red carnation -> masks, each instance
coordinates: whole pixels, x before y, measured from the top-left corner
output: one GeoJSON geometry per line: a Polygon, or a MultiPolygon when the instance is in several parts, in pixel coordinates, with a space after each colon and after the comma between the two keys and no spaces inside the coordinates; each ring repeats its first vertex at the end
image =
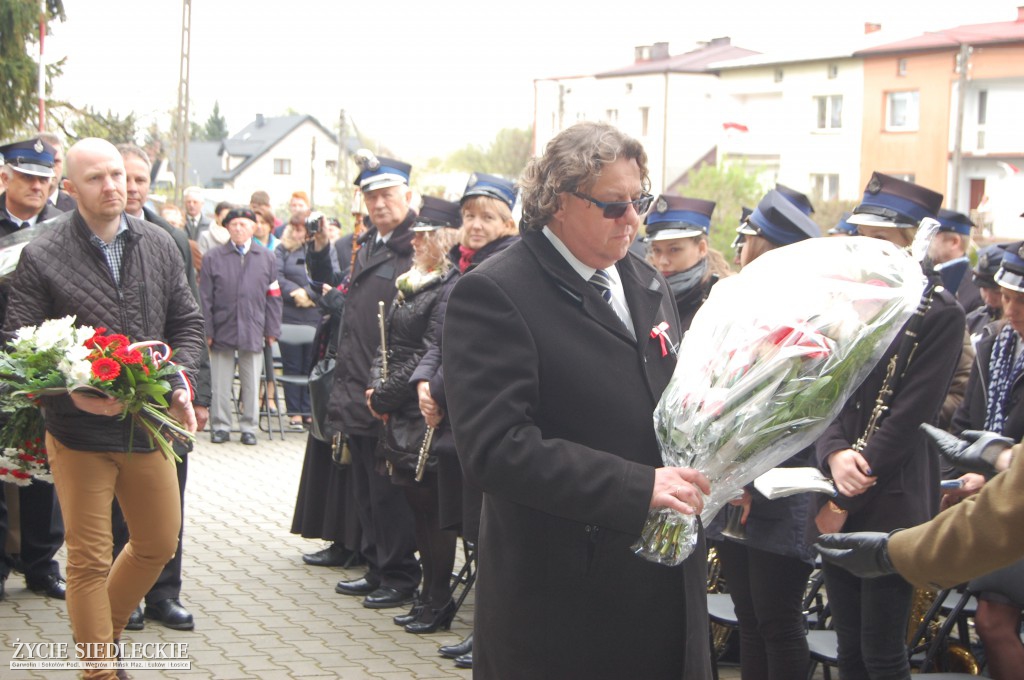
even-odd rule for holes
{"type": "Polygon", "coordinates": [[[31,479],[31,474],[16,469],[10,471],[10,475],[18,479],[31,479]]]}
{"type": "Polygon", "coordinates": [[[92,362],[92,372],[95,377],[102,381],[108,381],[117,378],[121,372],[121,365],[113,359],[109,358],[102,358],[92,362]]]}
{"type": "Polygon", "coordinates": [[[107,337],[107,347],[111,349],[115,349],[119,347],[127,347],[130,343],[129,339],[124,334],[114,334],[107,337]]]}
{"type": "Polygon", "coordinates": [[[104,346],[100,341],[107,330],[105,327],[99,327],[94,330],[93,336],[85,341],[83,344],[88,348],[92,349],[104,346]]]}
{"type": "Polygon", "coordinates": [[[114,352],[114,357],[115,357],[125,364],[139,364],[143,363],[143,354],[137,349],[130,350],[125,346],[119,346],[114,352]]]}

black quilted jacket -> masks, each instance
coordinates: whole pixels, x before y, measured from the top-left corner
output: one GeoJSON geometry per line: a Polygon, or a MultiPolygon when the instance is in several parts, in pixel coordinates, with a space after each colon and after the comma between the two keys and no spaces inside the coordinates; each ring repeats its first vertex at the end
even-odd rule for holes
{"type": "MultiPolygon", "coordinates": [[[[89,242],[90,231],[77,210],[58,217],[47,230],[30,243],[23,251],[14,277],[3,334],[9,339],[21,326],[36,325],[49,318],[75,315],[78,323],[125,334],[134,341],[163,340],[175,350],[174,360],[185,368],[193,385],[205,338],[202,315],[186,282],[182,258],[170,236],[155,226],[127,216],[129,234],[124,253],[120,286],[116,284],[101,251],[89,242]]],[[[90,415],[75,408],[68,396],[48,399],[44,407],[46,430],[68,447],[88,451],[127,451],[130,432],[127,420],[90,415]]],[[[141,451],[153,450],[146,436],[136,429],[132,450],[141,451]]]]}

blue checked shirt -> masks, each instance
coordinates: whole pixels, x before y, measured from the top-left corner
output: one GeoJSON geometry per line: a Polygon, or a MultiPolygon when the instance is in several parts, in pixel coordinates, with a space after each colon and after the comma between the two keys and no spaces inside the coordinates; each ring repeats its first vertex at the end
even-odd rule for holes
{"type": "Polygon", "coordinates": [[[108,244],[94,234],[90,234],[90,242],[98,248],[103,253],[115,281],[119,287],[122,265],[122,261],[128,228],[126,216],[122,213],[120,225],[117,233],[112,241],[108,244]]]}

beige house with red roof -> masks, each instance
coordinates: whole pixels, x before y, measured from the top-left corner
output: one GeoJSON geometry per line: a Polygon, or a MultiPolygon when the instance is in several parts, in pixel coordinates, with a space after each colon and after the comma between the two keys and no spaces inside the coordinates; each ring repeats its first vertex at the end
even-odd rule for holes
{"type": "Polygon", "coordinates": [[[1020,124],[1024,104],[1024,7],[1014,21],[962,26],[860,50],[853,55],[863,60],[864,96],[861,154],[861,186],[867,182],[873,170],[903,177],[945,194],[945,207],[963,212],[995,226],[997,235],[1024,236],[1024,221],[1019,216],[1024,209],[1024,125],[1020,124]]]}

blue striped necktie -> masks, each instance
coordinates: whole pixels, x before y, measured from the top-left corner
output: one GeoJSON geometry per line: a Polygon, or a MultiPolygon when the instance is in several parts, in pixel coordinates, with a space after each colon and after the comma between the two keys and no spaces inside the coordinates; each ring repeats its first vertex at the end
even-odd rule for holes
{"type": "Polygon", "coordinates": [[[589,280],[589,284],[596,288],[606,302],[610,304],[612,296],[611,287],[611,279],[608,273],[604,270],[598,268],[589,280]]]}
{"type": "Polygon", "coordinates": [[[245,246],[243,245],[235,245],[236,250],[239,254],[244,256],[245,254],[245,246]]]}

